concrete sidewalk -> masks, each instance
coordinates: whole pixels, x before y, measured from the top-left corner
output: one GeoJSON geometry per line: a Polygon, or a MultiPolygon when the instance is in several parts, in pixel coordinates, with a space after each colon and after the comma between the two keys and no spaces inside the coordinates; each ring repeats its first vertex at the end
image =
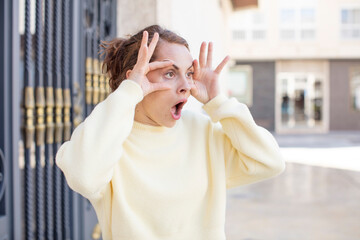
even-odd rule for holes
{"type": "Polygon", "coordinates": [[[246,186],[235,188],[228,191],[226,223],[227,240],[355,240],[360,239],[360,132],[333,132],[323,135],[275,135],[287,163],[285,172],[279,176],[269,180],[246,186]]]}
{"type": "Polygon", "coordinates": [[[286,171],[281,175],[272,179],[258,183],[228,190],[226,225],[227,240],[356,240],[360,239],[360,173],[358,172],[305,165],[288,162],[286,171]]]}
{"type": "Polygon", "coordinates": [[[346,147],[352,147],[356,146],[360,147],[360,131],[334,131],[324,134],[306,134],[300,135],[302,134],[292,135],[285,135],[273,134],[278,142],[280,147],[286,148],[291,147],[321,148],[346,147]]]}
{"type": "Polygon", "coordinates": [[[304,164],[315,166],[328,167],[356,171],[360,171],[360,131],[354,131],[352,132],[331,132],[327,134],[319,135],[275,135],[281,149],[283,155],[287,162],[290,162],[304,164]]]}

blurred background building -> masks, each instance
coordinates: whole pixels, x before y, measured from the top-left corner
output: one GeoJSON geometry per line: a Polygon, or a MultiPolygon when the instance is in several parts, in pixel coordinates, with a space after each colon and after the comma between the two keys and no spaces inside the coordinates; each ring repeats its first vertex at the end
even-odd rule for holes
{"type": "Polygon", "coordinates": [[[261,125],[278,133],[325,133],[332,130],[360,130],[360,2],[356,0],[276,0],[272,1],[260,0],[257,8],[240,11],[232,13],[229,22],[231,34],[228,47],[235,64],[230,69],[229,94],[235,95],[244,100],[250,107],[256,121],[261,125]]]}
{"type": "MultiPolygon", "coordinates": [[[[101,239],[95,213],[88,201],[69,189],[63,176],[54,163],[54,156],[61,143],[69,139],[71,132],[109,93],[106,77],[101,72],[100,42],[134,33],[151,24],[159,24],[176,32],[188,40],[193,57],[197,58],[201,41],[214,41],[214,65],[219,63],[227,55],[231,55],[232,61],[221,75],[222,90],[227,94],[247,104],[258,124],[278,133],[325,133],[335,130],[360,130],[360,2],[355,0],[178,0],[5,0],[0,2],[0,132],[0,239],[101,239]]],[[[202,105],[193,99],[187,104],[187,109],[200,110],[202,105]]]]}

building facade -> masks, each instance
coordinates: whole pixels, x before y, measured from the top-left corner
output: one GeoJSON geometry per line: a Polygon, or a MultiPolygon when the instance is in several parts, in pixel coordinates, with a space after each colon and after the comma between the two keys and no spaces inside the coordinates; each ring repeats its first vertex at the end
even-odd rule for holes
{"type": "Polygon", "coordinates": [[[228,93],[244,100],[249,106],[257,123],[278,133],[324,133],[335,130],[360,130],[360,2],[355,0],[305,0],[301,1],[291,0],[260,1],[257,8],[253,8],[233,13],[229,21],[230,33],[228,47],[234,60],[229,72],[228,89],[234,89],[234,86],[242,86],[238,93],[228,93]]]}

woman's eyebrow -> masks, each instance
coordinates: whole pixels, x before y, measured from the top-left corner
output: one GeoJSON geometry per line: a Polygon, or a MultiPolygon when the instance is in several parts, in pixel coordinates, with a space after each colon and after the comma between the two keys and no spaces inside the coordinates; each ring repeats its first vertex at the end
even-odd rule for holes
{"type": "MultiPolygon", "coordinates": [[[[175,64],[171,65],[177,70],[181,69],[175,64]]],[[[193,67],[193,64],[192,64],[188,67],[187,71],[188,70],[192,67],[193,67]]],[[[161,61],[170,61],[170,59],[164,59],[161,61]]]]}
{"type": "Polygon", "coordinates": [[[177,70],[179,70],[179,67],[175,64],[171,65],[177,70]]]}
{"type": "MultiPolygon", "coordinates": [[[[179,70],[179,67],[175,64],[171,65],[177,70],[179,70]]],[[[189,66],[187,70],[188,70],[194,66],[192,65],[190,66],[189,66]]]]}

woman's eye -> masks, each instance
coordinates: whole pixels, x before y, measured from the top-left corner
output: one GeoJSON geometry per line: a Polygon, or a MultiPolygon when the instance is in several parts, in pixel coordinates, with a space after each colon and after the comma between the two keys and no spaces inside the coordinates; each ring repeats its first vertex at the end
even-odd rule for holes
{"type": "Polygon", "coordinates": [[[175,76],[175,74],[173,72],[169,72],[164,75],[168,78],[171,78],[175,76]]]}
{"type": "Polygon", "coordinates": [[[186,74],[187,78],[192,78],[192,77],[194,73],[195,72],[189,72],[186,74]]]}

